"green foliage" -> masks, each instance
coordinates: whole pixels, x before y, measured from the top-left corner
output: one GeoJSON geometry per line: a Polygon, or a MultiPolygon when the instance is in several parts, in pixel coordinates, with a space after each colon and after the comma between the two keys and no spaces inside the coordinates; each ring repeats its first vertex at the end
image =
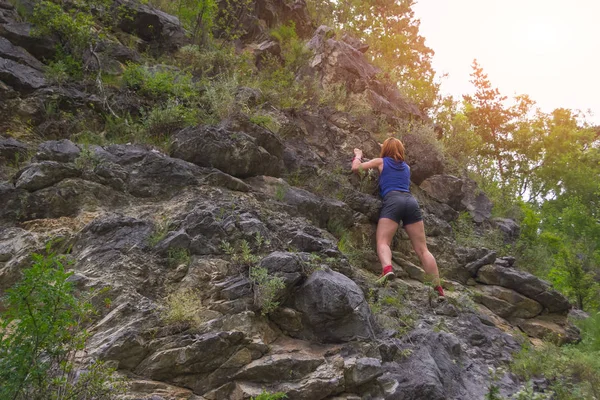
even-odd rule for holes
{"type": "Polygon", "coordinates": [[[598,333],[600,329],[600,314],[595,314],[581,324],[582,331],[582,342],[578,344],[559,347],[551,343],[546,343],[538,348],[527,346],[515,357],[511,367],[512,371],[521,377],[528,380],[535,377],[543,377],[549,380],[553,394],[557,400],[591,399],[598,398],[600,391],[600,348],[598,342],[598,333]]]}
{"type": "Polygon", "coordinates": [[[200,326],[205,320],[203,313],[204,309],[202,305],[200,293],[196,289],[190,288],[185,288],[168,295],[165,300],[164,308],[162,312],[162,319],[168,324],[175,324],[188,323],[195,327],[200,326]]]}
{"type": "Polygon", "coordinates": [[[475,227],[475,224],[472,218],[468,212],[462,212],[456,220],[452,222],[452,226],[456,243],[461,246],[478,248],[483,247],[497,251],[499,256],[508,255],[510,248],[505,245],[502,232],[498,229],[489,228],[483,232],[479,232],[475,227]]]}
{"type": "Polygon", "coordinates": [[[195,125],[198,121],[198,116],[196,110],[190,108],[169,100],[165,106],[157,106],[153,108],[147,113],[142,113],[143,125],[147,134],[156,137],[167,137],[185,127],[195,125]]]}
{"type": "Polygon", "coordinates": [[[233,262],[239,265],[244,266],[250,267],[254,265],[259,261],[259,257],[254,254],[253,253],[249,243],[245,240],[241,240],[236,248],[228,242],[222,240],[221,248],[226,254],[230,256],[233,262]]]}
{"type": "Polygon", "coordinates": [[[0,316],[0,399],[69,399],[82,398],[109,399],[124,391],[124,384],[113,374],[113,370],[98,362],[85,366],[75,363],[75,354],[83,351],[89,335],[85,329],[94,311],[88,300],[74,296],[74,284],[68,280],[72,274],[65,270],[66,258],[50,253],[45,256],[38,254],[33,254],[33,267],[23,270],[23,279],[6,292],[3,302],[5,309],[0,316]],[[78,369],[82,373],[76,378],[78,369]]]}
{"type": "Polygon", "coordinates": [[[287,398],[286,394],[282,392],[272,393],[268,393],[267,391],[263,390],[263,392],[259,395],[255,397],[252,397],[252,400],[279,400],[287,398]]]}
{"type": "Polygon", "coordinates": [[[153,99],[158,100],[163,100],[172,99],[181,101],[192,100],[198,96],[198,88],[192,81],[192,76],[189,74],[167,69],[161,69],[157,68],[153,71],[146,66],[132,63],[128,63],[126,68],[123,73],[122,80],[125,86],[153,99]]]}
{"type": "Polygon", "coordinates": [[[189,250],[185,248],[170,248],[167,253],[167,259],[170,266],[178,266],[182,264],[188,265],[191,259],[189,250]]]}
{"type": "Polygon", "coordinates": [[[348,259],[354,266],[365,266],[368,260],[373,254],[373,249],[369,237],[365,234],[359,237],[355,237],[348,232],[343,233],[338,242],[338,248],[348,259]]]}
{"type": "Polygon", "coordinates": [[[222,0],[219,4],[219,9],[216,18],[216,37],[229,41],[234,41],[240,39],[247,33],[243,19],[246,15],[250,14],[254,11],[255,3],[251,0],[222,0]]]}
{"type": "Polygon", "coordinates": [[[78,169],[82,170],[93,171],[95,167],[99,165],[101,161],[91,149],[86,145],[82,147],[79,155],[75,161],[75,165],[78,169]]]}
{"type": "Polygon", "coordinates": [[[289,190],[287,186],[283,184],[278,184],[276,187],[275,198],[279,201],[283,201],[288,190],[289,190]]]}
{"type": "Polygon", "coordinates": [[[81,56],[82,51],[94,45],[99,38],[95,31],[95,22],[89,10],[84,8],[89,3],[85,1],[80,2],[84,9],[73,8],[69,9],[59,4],[49,1],[39,1],[35,6],[31,21],[35,27],[33,34],[40,37],[49,36],[54,36],[58,38],[63,48],[71,54],[81,56]]]}
{"type": "Polygon", "coordinates": [[[432,108],[437,97],[439,83],[435,83],[435,72],[432,66],[433,51],[425,43],[425,38],[419,34],[420,21],[415,17],[412,9],[414,0],[390,1],[382,3],[378,0],[319,1],[311,0],[307,2],[309,11],[319,20],[333,20],[327,25],[363,40],[369,47],[369,51],[366,55],[373,62],[384,70],[387,76],[382,77],[392,85],[396,84],[404,94],[424,110],[432,108]]]}
{"type": "Polygon", "coordinates": [[[170,230],[170,225],[171,225],[170,221],[166,218],[162,218],[156,222],[154,227],[154,231],[148,240],[148,244],[152,247],[156,245],[165,238],[170,230]]]}
{"type": "Polygon", "coordinates": [[[195,43],[205,43],[211,38],[214,21],[218,8],[216,0],[145,0],[144,2],[148,3],[166,12],[177,16],[183,25],[191,34],[192,38],[195,43]]]}
{"type": "Polygon", "coordinates": [[[262,309],[262,315],[266,315],[274,311],[279,306],[279,302],[275,301],[280,291],[285,288],[285,284],[282,278],[273,276],[269,274],[267,268],[252,266],[249,271],[250,278],[254,285],[255,304],[262,309]]]}

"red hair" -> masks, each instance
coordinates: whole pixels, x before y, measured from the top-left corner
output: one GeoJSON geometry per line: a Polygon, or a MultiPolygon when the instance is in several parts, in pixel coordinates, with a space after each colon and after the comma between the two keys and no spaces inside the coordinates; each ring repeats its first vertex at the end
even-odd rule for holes
{"type": "Polygon", "coordinates": [[[391,137],[386,139],[383,144],[381,150],[380,157],[382,158],[386,157],[390,157],[397,161],[405,161],[405,149],[403,143],[398,139],[391,137]]]}

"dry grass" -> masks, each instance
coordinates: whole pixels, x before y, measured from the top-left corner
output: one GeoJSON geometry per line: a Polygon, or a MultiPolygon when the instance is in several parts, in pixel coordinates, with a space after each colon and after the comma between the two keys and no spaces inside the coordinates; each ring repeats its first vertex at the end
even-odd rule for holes
{"type": "Polygon", "coordinates": [[[21,223],[20,227],[31,232],[44,233],[60,230],[67,230],[72,232],[76,232],[80,230],[89,223],[98,217],[98,213],[83,212],[76,217],[62,217],[54,219],[40,219],[28,221],[21,223]]]}

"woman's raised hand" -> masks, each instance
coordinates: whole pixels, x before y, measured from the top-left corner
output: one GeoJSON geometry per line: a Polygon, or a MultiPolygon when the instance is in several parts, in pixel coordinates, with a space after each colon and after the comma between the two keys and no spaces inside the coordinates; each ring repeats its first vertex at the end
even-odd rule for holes
{"type": "Polygon", "coordinates": [[[355,148],[354,151],[355,156],[358,158],[362,159],[363,155],[362,150],[361,150],[357,148],[355,148]]]}

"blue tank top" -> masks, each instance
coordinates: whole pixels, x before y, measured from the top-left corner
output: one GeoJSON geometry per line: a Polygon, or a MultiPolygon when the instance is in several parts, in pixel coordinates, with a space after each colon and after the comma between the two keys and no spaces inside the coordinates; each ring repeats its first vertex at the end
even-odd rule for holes
{"type": "Polygon", "coordinates": [[[388,157],[383,157],[383,169],[380,175],[379,180],[380,195],[383,199],[387,193],[393,191],[410,192],[410,167],[403,161],[396,161],[392,158],[388,157]]]}

